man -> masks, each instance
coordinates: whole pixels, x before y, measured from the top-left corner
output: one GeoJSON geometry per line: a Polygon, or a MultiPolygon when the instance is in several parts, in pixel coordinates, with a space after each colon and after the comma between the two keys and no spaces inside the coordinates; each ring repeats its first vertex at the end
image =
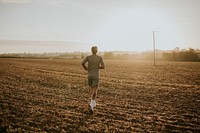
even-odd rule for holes
{"type": "Polygon", "coordinates": [[[102,57],[97,55],[98,50],[96,46],[93,46],[91,49],[92,55],[88,56],[83,60],[82,65],[85,70],[88,71],[88,85],[90,86],[91,90],[91,102],[89,104],[92,114],[94,111],[94,107],[96,107],[96,103],[95,99],[97,96],[98,87],[99,83],[99,69],[104,69],[105,67],[102,57]],[[85,66],[85,65],[88,61],[88,67],[85,66]]]}

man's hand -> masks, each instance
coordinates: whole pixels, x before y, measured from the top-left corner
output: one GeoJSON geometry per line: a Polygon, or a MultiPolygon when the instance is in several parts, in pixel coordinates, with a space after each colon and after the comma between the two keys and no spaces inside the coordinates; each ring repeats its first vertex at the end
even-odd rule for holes
{"type": "Polygon", "coordinates": [[[102,57],[101,59],[99,69],[105,69],[105,67],[102,57]]]}
{"type": "Polygon", "coordinates": [[[104,66],[99,66],[99,69],[104,69],[106,67],[104,66]]]}

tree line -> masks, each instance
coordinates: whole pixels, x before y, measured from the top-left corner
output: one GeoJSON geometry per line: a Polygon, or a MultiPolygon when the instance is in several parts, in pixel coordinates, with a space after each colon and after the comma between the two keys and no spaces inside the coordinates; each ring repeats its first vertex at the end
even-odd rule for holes
{"type": "Polygon", "coordinates": [[[200,61],[200,59],[199,54],[195,52],[195,50],[190,48],[189,50],[183,51],[177,51],[179,52],[174,51],[170,53],[163,53],[162,56],[163,60],[172,61],[200,61]]]}
{"type": "MultiPolygon", "coordinates": [[[[178,50],[176,49],[172,51],[164,51],[158,50],[156,53],[156,60],[171,61],[200,61],[200,50],[195,50],[191,48],[187,50],[179,50],[179,47],[178,50]]],[[[0,54],[0,58],[57,58],[76,59],[83,59],[88,55],[92,53],[88,52],[84,52],[86,53],[80,52],[73,52],[69,53],[68,52],[64,53],[39,53],[41,54],[33,53],[14,53],[0,54]]],[[[102,55],[104,59],[115,60],[153,60],[154,56],[152,51],[148,51],[140,53],[132,52],[121,52],[117,51],[119,52],[103,52],[99,54],[102,55]]]]}
{"type": "MultiPolygon", "coordinates": [[[[195,50],[190,48],[189,50],[179,51],[180,50],[176,51],[176,50],[168,52],[161,52],[158,54],[156,54],[156,60],[171,61],[200,61],[200,53],[195,52],[195,50]]],[[[105,52],[104,55],[104,59],[108,59],[125,60],[153,60],[153,56],[154,56],[152,52],[146,52],[135,54],[115,54],[112,52],[105,52]]]]}

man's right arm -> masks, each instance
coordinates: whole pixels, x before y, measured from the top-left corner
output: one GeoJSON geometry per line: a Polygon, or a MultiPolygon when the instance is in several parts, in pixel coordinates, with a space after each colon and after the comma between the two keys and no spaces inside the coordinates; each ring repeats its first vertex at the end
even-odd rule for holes
{"type": "Polygon", "coordinates": [[[99,69],[104,69],[105,67],[105,65],[103,59],[101,58],[99,69]]]}

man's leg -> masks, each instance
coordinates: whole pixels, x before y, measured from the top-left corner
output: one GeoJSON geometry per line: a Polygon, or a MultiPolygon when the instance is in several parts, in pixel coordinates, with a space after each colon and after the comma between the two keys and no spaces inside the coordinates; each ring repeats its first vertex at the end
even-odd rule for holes
{"type": "Polygon", "coordinates": [[[98,87],[93,87],[92,89],[91,100],[90,104],[94,107],[96,107],[96,103],[95,99],[97,96],[98,87]]]}
{"type": "Polygon", "coordinates": [[[88,93],[89,91],[88,95],[88,99],[91,99],[92,91],[92,87],[90,87],[88,93]]]}
{"type": "Polygon", "coordinates": [[[93,93],[92,80],[89,76],[88,79],[88,83],[89,87],[89,91],[88,95],[89,93],[88,98],[92,98],[91,97],[93,93]]]}
{"type": "Polygon", "coordinates": [[[94,107],[96,107],[96,101],[95,100],[97,96],[98,86],[99,80],[97,79],[92,79],[91,92],[91,100],[90,105],[92,112],[94,111],[94,107]]]}
{"type": "Polygon", "coordinates": [[[92,100],[96,100],[95,99],[97,96],[98,87],[93,87],[92,89],[92,93],[91,98],[92,100]]]}
{"type": "Polygon", "coordinates": [[[95,99],[97,96],[98,87],[99,83],[99,79],[97,78],[98,79],[93,79],[92,84],[92,92],[91,99],[94,100],[95,100],[95,99]]]}

